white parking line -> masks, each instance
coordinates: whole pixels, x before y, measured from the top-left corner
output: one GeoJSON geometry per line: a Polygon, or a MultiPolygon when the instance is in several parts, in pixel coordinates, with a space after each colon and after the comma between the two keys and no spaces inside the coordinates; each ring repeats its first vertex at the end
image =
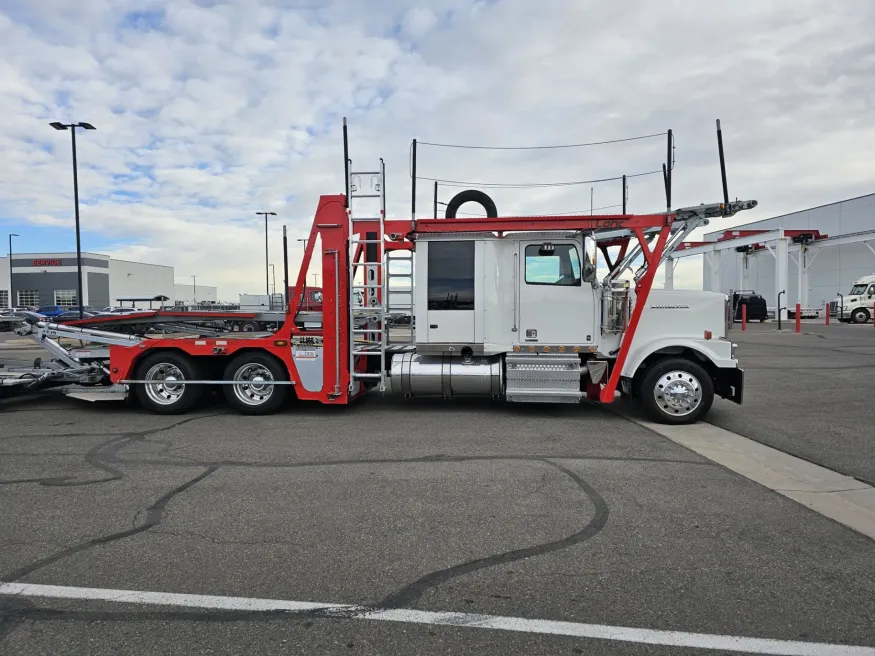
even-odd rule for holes
{"type": "Polygon", "coordinates": [[[15,583],[0,583],[0,595],[61,599],[94,600],[130,604],[200,608],[212,610],[255,611],[319,612],[334,618],[407,623],[508,631],[667,646],[790,656],[875,656],[875,648],[870,647],[780,640],[647,629],[583,623],[452,612],[437,612],[406,609],[375,609],[351,605],[221,596],[76,587],[15,583]]]}
{"type": "Polygon", "coordinates": [[[869,537],[875,539],[875,488],[850,477],[793,456],[719,427],[701,422],[695,424],[674,426],[658,424],[633,418],[635,422],[735,472],[869,537]]]}

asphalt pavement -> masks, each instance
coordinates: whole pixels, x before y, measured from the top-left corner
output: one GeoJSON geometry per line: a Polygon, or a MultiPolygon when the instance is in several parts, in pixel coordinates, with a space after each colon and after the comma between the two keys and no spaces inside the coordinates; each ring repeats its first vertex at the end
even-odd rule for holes
{"type": "Polygon", "coordinates": [[[751,324],[744,333],[736,323],[730,337],[739,345],[738,358],[745,371],[745,404],[739,408],[717,403],[708,417],[709,422],[736,433],[866,482],[875,486],[875,411],[871,392],[875,387],[875,330],[872,325],[847,325],[833,322],[830,326],[814,323],[802,323],[802,333],[796,335],[794,322],[784,323],[782,332],[777,332],[777,323],[751,324]]]}
{"type": "MultiPolygon", "coordinates": [[[[728,653],[708,636],[752,638],[751,653],[765,653],[768,639],[875,647],[875,548],[869,539],[725,469],[607,409],[596,406],[534,406],[467,400],[399,402],[371,396],[348,408],[296,404],[269,418],[233,415],[217,400],[184,417],[158,417],[132,407],[82,404],[49,394],[4,401],[0,414],[0,581],[104,591],[93,600],[9,595],[0,597],[0,654],[376,654],[399,653],[434,654],[677,654],[664,637],[649,645],[638,630],[673,631],[684,640],[698,633],[715,649],[685,649],[687,653],[728,653]],[[231,610],[115,601],[124,590],[281,600],[355,605],[341,612],[253,612],[243,603],[231,610]],[[568,622],[587,637],[534,633],[532,620],[568,622]],[[403,609],[404,622],[368,619],[372,608],[403,609]],[[481,615],[502,616],[513,630],[487,629],[481,615]]],[[[718,401],[718,414],[744,416],[746,408],[718,401]]]]}

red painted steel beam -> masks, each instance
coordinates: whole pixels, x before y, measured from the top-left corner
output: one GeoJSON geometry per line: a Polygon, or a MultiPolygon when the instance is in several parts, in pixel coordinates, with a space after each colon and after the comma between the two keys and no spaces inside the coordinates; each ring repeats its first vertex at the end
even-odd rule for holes
{"type": "Polygon", "coordinates": [[[602,390],[600,400],[604,403],[610,403],[614,401],[614,395],[617,388],[623,367],[627,358],[654,280],[658,267],[652,265],[653,261],[658,263],[667,242],[670,229],[670,225],[664,225],[660,231],[654,248],[652,252],[648,247],[643,234],[640,230],[636,230],[637,235],[643,249],[648,266],[636,290],[635,304],[629,324],[621,339],[620,349],[608,382],[602,390]]]}

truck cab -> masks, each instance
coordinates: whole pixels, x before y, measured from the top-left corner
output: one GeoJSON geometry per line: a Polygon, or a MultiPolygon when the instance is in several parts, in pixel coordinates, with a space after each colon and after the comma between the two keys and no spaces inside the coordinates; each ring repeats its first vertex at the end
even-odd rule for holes
{"type": "Polygon", "coordinates": [[[616,367],[621,367],[620,388],[622,395],[639,398],[651,417],[671,423],[689,423],[706,414],[716,394],[741,403],[743,378],[727,335],[731,316],[728,296],[717,292],[652,290],[647,297],[641,320],[622,362],[618,358],[638,296],[633,282],[612,278],[599,281],[596,274],[596,241],[593,236],[579,232],[539,232],[500,236],[491,233],[422,235],[417,242],[414,286],[415,350],[395,355],[391,360],[390,389],[405,396],[491,395],[515,402],[577,403],[593,394],[616,367]]]}
{"type": "Polygon", "coordinates": [[[854,281],[849,292],[845,295],[836,299],[838,314],[840,321],[862,324],[869,322],[873,315],[873,306],[875,306],[875,273],[854,281]]]}

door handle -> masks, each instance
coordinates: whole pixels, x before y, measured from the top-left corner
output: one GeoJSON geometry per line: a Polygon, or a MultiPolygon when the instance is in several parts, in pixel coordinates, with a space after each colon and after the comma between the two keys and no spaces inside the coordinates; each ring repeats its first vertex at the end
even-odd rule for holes
{"type": "Polygon", "coordinates": [[[429,327],[431,329],[437,329],[438,327],[438,325],[436,324],[430,324],[429,327]]]}

